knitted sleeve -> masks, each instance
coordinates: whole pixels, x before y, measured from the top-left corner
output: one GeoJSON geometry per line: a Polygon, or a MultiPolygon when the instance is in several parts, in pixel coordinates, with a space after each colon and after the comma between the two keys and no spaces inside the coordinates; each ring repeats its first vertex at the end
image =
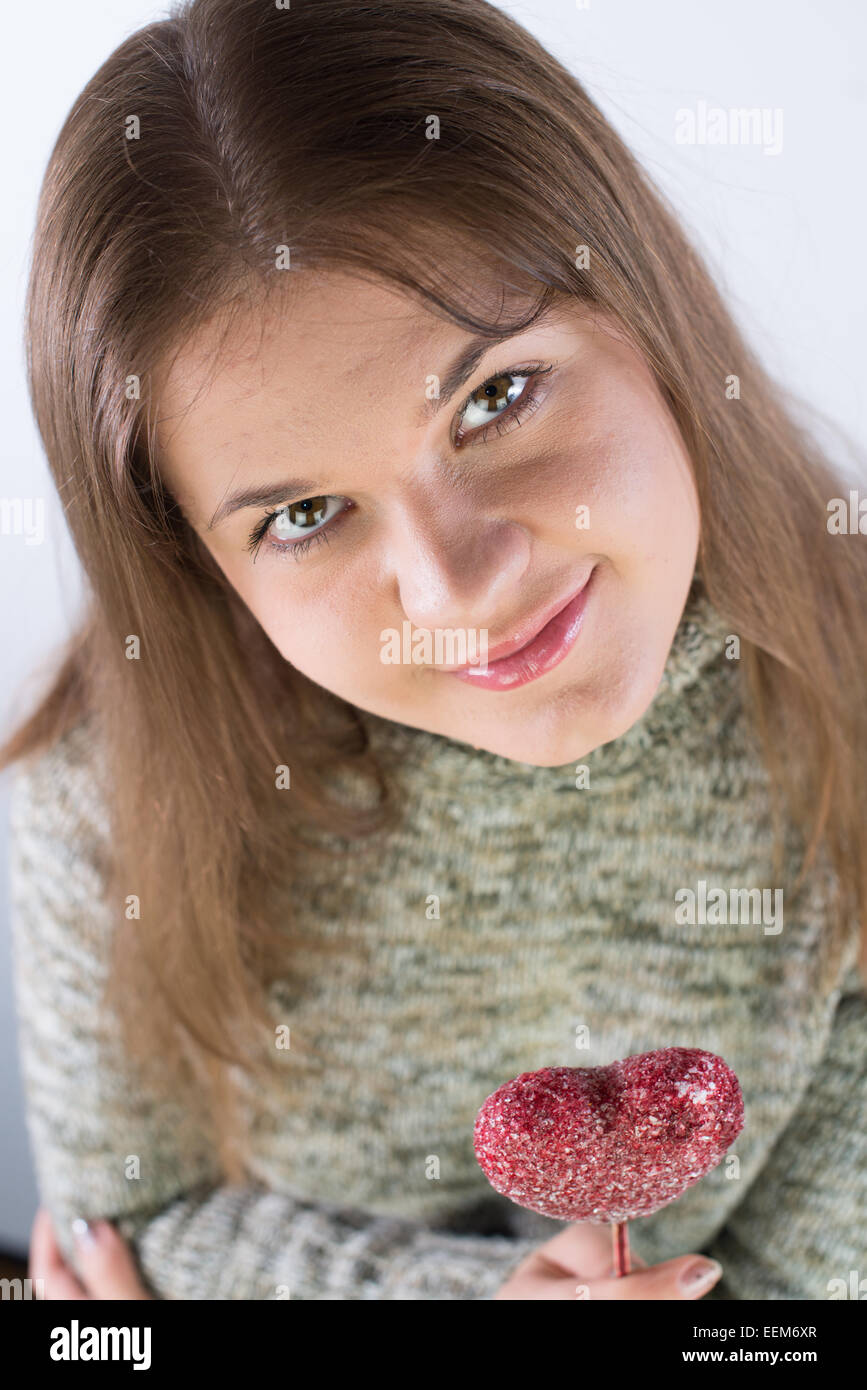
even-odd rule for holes
{"type": "Polygon", "coordinates": [[[864,1299],[867,1295],[867,1001],[854,968],[847,972],[826,1050],[796,1110],[758,1176],[705,1252],[722,1263],[724,1275],[705,1299],[766,1300],[864,1299]]]}
{"type": "Polygon", "coordinates": [[[110,1220],[130,1244],[151,1294],[162,1299],[434,1300],[491,1298],[520,1260],[541,1244],[539,1240],[435,1230],[410,1221],[299,1200],[260,1186],[224,1185],[214,1159],[215,1145],[193,1094],[150,1094],[129,1082],[114,1028],[99,1007],[111,917],[98,867],[105,850],[106,830],[88,771],[86,750],[77,733],[15,772],[11,791],[10,862],[13,956],[20,1058],[29,1132],[41,1202],[49,1210],[66,1264],[78,1267],[69,1224],[76,1216],[110,1220]]]}

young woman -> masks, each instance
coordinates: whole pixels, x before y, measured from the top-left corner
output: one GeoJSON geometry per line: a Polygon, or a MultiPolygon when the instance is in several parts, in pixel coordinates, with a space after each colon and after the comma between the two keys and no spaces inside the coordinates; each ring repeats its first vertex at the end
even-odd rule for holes
{"type": "Polygon", "coordinates": [[[22,1056],[42,1201],[31,1261],[49,1296],[263,1299],[697,1298],[775,1299],[832,1297],[863,1259],[867,1164],[857,1116],[867,1102],[865,787],[864,539],[828,525],[844,486],[752,355],[671,213],[577,81],[506,14],[478,0],[330,0],[278,9],[270,0],[195,0],[124,42],[76,100],[51,157],[40,204],[27,312],[34,411],[88,582],[87,612],[40,706],[2,750],[14,764],[13,895],[22,1056]],[[485,1097],[511,1076],[549,1066],[593,1066],[672,1044],[720,1054],[741,1080],[746,1123],[727,1161],[631,1231],[637,1268],[615,1280],[607,1228],[544,1219],[494,1193],[473,1157],[473,1120],[485,1097]],[[77,1250],[72,1223],[103,1235],[77,1250]],[[711,1256],[711,1281],[682,1282],[711,1256]]]}

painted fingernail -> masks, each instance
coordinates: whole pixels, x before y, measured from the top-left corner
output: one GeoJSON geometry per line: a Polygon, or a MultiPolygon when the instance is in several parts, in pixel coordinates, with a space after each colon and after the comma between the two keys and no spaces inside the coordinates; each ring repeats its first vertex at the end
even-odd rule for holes
{"type": "Polygon", "coordinates": [[[71,1229],[76,1240],[81,1247],[86,1249],[93,1248],[96,1244],[96,1235],[93,1226],[83,1218],[75,1218],[71,1224],[71,1229]]]}
{"type": "Polygon", "coordinates": [[[722,1267],[717,1261],[702,1259],[687,1267],[681,1278],[681,1287],[693,1293],[703,1287],[708,1287],[715,1283],[722,1273],[722,1267]]]}

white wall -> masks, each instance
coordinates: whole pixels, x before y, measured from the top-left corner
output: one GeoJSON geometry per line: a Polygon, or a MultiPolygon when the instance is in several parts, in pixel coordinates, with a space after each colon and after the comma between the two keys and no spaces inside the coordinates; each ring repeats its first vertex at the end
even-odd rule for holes
{"type": "MultiPolygon", "coordinates": [[[[867,314],[862,244],[864,217],[863,143],[867,86],[861,69],[867,25],[860,0],[729,0],[726,5],[699,0],[592,0],[586,9],[569,0],[529,0],[504,6],[575,72],[682,213],[726,290],[737,318],[779,378],[858,442],[865,440],[862,381],[867,314]],[[782,110],[782,148],[767,155],[761,145],[676,143],[676,112],[706,106],[782,110]]],[[[43,0],[38,6],[12,6],[4,15],[0,126],[5,133],[6,214],[0,221],[2,323],[0,383],[4,428],[0,454],[0,498],[44,499],[46,526],[43,543],[30,546],[23,535],[0,534],[0,618],[4,658],[0,675],[0,728],[28,708],[39,687],[28,674],[48,661],[55,643],[68,631],[79,601],[78,572],[30,415],[20,350],[22,302],[37,191],[52,142],[74,97],[99,64],[128,33],[165,13],[162,6],[139,0],[43,0]]],[[[0,861],[0,1114],[0,1248],[25,1250],[35,1201],[18,1077],[9,954],[4,853],[0,861]]],[[[5,845],[7,773],[0,785],[0,834],[5,845]]]]}

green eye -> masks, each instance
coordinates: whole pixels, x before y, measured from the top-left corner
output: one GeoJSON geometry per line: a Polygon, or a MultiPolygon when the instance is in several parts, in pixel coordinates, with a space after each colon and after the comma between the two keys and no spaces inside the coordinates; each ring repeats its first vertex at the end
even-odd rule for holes
{"type": "Polygon", "coordinates": [[[464,403],[459,413],[459,425],[453,441],[458,446],[465,438],[474,443],[485,440],[491,427],[501,434],[521,424],[525,418],[535,411],[541,403],[538,388],[541,378],[553,370],[553,364],[536,363],[496,373],[474,390],[464,403]]]}
{"type": "Polygon", "coordinates": [[[489,423],[492,417],[504,413],[507,407],[522,396],[524,389],[524,383],[532,379],[531,374],[523,375],[503,373],[491,379],[473,392],[463,414],[468,420],[468,428],[472,429],[489,423]]]}
{"type": "Polygon", "coordinates": [[[307,529],[325,520],[329,499],[325,496],[318,496],[290,504],[276,513],[274,521],[274,533],[284,539],[293,539],[299,530],[307,529]]]}
{"type": "Polygon", "coordinates": [[[298,559],[314,541],[325,538],[326,523],[333,523],[336,516],[349,507],[342,498],[322,495],[297,501],[267,513],[257,524],[250,536],[247,546],[255,558],[257,551],[269,532],[273,531],[273,537],[269,538],[269,548],[275,551],[284,552],[292,551],[298,559]],[[329,513],[329,507],[336,503],[334,510],[329,513]]]}

